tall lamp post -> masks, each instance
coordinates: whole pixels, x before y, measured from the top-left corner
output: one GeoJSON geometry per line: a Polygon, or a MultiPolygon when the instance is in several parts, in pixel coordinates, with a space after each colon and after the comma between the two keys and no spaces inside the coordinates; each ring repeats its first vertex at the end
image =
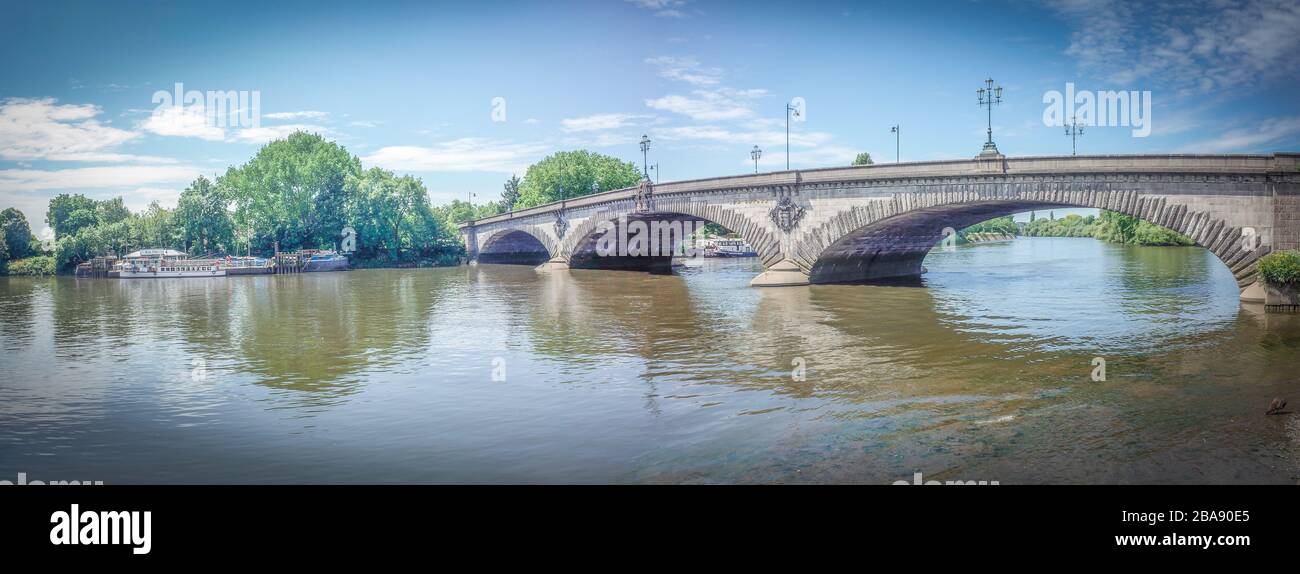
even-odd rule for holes
{"type": "Polygon", "coordinates": [[[798,107],[791,106],[789,102],[787,102],[786,106],[786,164],[787,172],[790,168],[790,147],[789,143],[790,125],[790,121],[791,113],[793,113],[794,117],[799,117],[800,113],[798,107]]]}
{"type": "Polygon", "coordinates": [[[1077,116],[1072,116],[1072,122],[1066,126],[1065,135],[1072,138],[1072,156],[1077,155],[1077,137],[1083,135],[1083,126],[1080,125],[1077,120],[1077,116]]]}
{"type": "Polygon", "coordinates": [[[643,174],[647,180],[649,179],[648,174],[648,149],[649,151],[651,140],[647,137],[649,136],[644,134],[640,141],[640,148],[643,153],[643,174]]]}
{"type": "Polygon", "coordinates": [[[900,163],[900,145],[901,131],[899,125],[891,126],[891,133],[895,134],[896,138],[896,163],[900,163]]]}
{"type": "Polygon", "coordinates": [[[991,126],[991,114],[992,108],[1002,102],[1002,86],[994,86],[994,81],[990,78],[985,80],[985,86],[977,90],[978,100],[978,105],[988,108],[987,131],[987,140],[980,155],[997,155],[998,151],[993,141],[991,126]]]}
{"type": "Polygon", "coordinates": [[[758,145],[754,145],[751,151],[751,157],[754,162],[755,175],[758,173],[758,160],[761,158],[762,152],[758,145]]]}

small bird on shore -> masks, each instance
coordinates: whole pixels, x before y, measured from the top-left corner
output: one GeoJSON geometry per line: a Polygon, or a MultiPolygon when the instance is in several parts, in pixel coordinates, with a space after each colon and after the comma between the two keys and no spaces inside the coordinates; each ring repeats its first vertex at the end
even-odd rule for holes
{"type": "Polygon", "coordinates": [[[1271,402],[1267,411],[1266,410],[1266,415],[1273,415],[1282,413],[1287,404],[1286,400],[1282,398],[1274,398],[1271,402]]]}

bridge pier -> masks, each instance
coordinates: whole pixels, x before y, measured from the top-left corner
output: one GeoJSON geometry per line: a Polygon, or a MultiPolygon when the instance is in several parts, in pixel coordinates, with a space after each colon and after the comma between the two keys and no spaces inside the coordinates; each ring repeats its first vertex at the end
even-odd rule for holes
{"type": "Polygon", "coordinates": [[[783,258],[750,281],[750,287],[767,287],[800,286],[810,284],[809,276],[792,260],[783,258]]]}
{"type": "Polygon", "coordinates": [[[568,270],[570,267],[568,259],[560,256],[556,256],[539,265],[534,268],[538,271],[557,271],[568,270]]]}

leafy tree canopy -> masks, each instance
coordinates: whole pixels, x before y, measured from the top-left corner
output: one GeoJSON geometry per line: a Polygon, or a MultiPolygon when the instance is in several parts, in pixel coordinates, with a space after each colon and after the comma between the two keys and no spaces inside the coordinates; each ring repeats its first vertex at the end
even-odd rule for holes
{"type": "Polygon", "coordinates": [[[529,167],[519,189],[519,199],[513,208],[522,209],[568,198],[578,197],[598,192],[635,186],[643,176],[634,164],[609,156],[582,150],[553,153],[529,167]]]}

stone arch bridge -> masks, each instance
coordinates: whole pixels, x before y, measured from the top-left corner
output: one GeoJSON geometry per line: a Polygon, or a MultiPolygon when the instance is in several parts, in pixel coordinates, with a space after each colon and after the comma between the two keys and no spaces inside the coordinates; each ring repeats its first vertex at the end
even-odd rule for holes
{"type": "Polygon", "coordinates": [[[609,191],[463,223],[459,230],[472,262],[532,264],[551,269],[576,268],[651,269],[669,264],[669,257],[605,258],[595,256],[595,233],[602,222],[630,219],[714,222],[742,235],[757,250],[765,269],[751,284],[765,286],[867,281],[921,275],[924,255],[944,237],[946,229],[959,229],[990,218],[1026,211],[1071,207],[1094,207],[1127,214],[1178,231],[1215,254],[1234,273],[1245,300],[1263,296],[1256,282],[1255,260],[1273,250],[1300,248],[1300,152],[1267,155],[1157,155],[1050,157],[982,157],[970,160],[920,162],[788,171],[673,182],[609,191]]]}

